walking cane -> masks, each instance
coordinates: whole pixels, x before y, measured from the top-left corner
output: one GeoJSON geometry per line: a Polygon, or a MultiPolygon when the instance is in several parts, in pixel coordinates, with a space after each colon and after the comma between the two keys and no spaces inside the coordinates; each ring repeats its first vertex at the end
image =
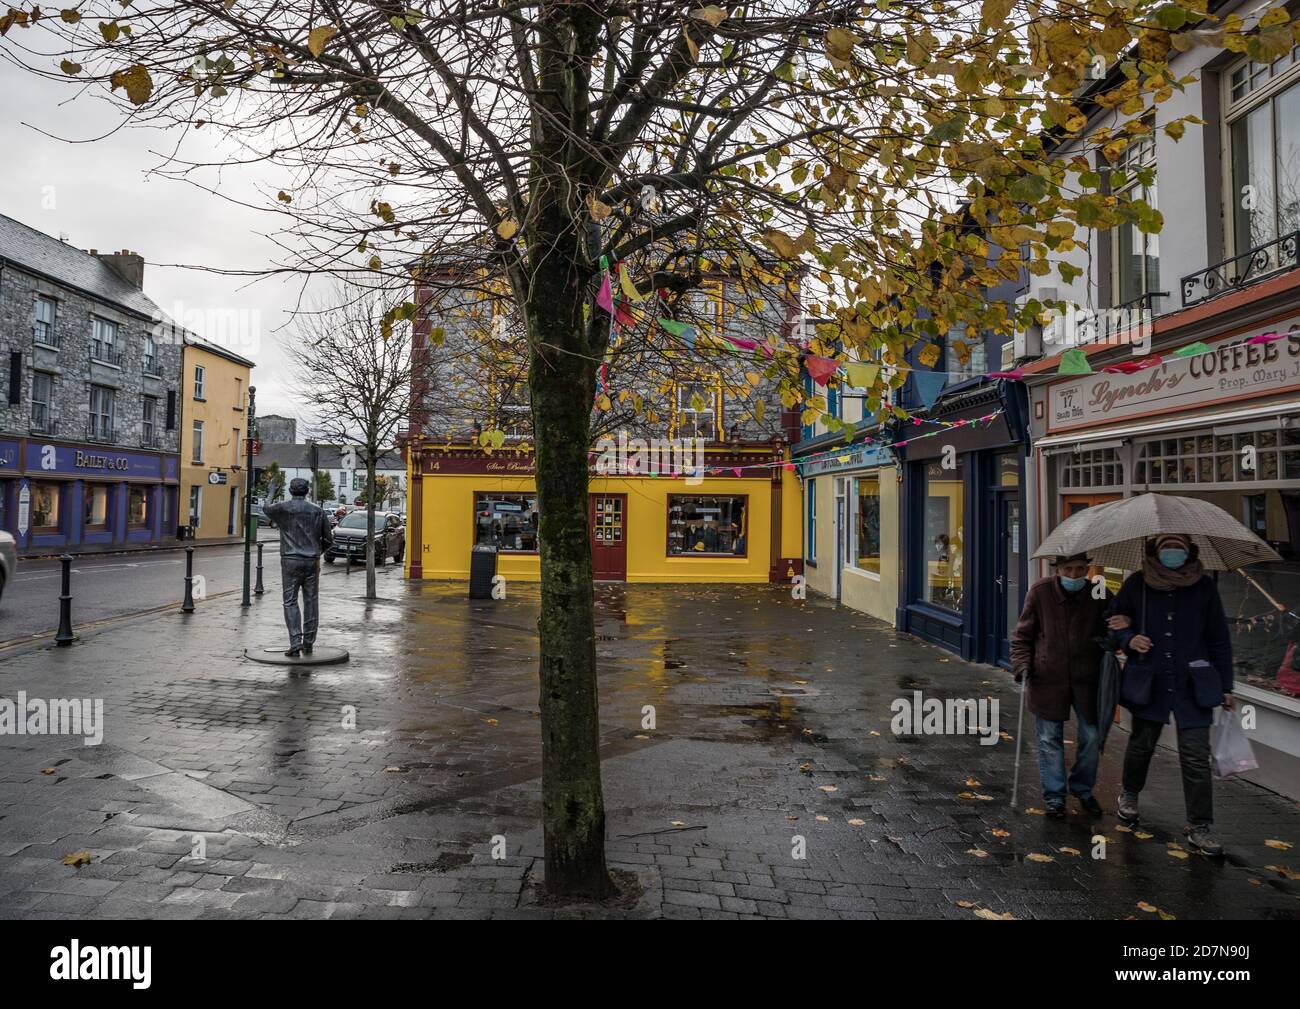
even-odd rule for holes
{"type": "Polygon", "coordinates": [[[1025,705],[1025,697],[1028,676],[1025,674],[1020,685],[1020,694],[1019,711],[1016,736],[1016,752],[1010,805],[1013,809],[1017,804],[1018,782],[1021,758],[1021,743],[1025,705]]]}

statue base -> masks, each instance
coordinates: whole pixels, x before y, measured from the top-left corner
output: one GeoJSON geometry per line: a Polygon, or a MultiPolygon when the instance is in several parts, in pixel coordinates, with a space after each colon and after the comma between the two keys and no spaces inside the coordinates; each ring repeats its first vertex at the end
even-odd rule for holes
{"type": "Polygon", "coordinates": [[[344,663],[350,660],[349,652],[344,649],[327,645],[314,645],[312,655],[302,654],[296,657],[287,656],[288,644],[271,647],[245,649],[244,656],[257,663],[291,667],[328,665],[344,663]]]}

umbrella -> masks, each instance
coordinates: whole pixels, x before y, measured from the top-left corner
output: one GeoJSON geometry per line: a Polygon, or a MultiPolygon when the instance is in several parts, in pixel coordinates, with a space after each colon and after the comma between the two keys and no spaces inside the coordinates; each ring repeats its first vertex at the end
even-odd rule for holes
{"type": "Polygon", "coordinates": [[[1206,570],[1231,570],[1257,563],[1282,560],[1276,552],[1229,513],[1207,500],[1164,494],[1148,493],[1088,508],[1067,518],[1050,534],[1033,554],[1034,558],[1088,554],[1094,564],[1132,571],[1141,570],[1146,540],[1160,534],[1183,534],[1199,547],[1199,559],[1206,570]]]}
{"type": "Polygon", "coordinates": [[[1097,711],[1098,721],[1098,752],[1104,751],[1106,740],[1113,725],[1115,708],[1118,702],[1121,671],[1122,667],[1115,652],[1107,649],[1103,655],[1098,684],[1097,711]]]}

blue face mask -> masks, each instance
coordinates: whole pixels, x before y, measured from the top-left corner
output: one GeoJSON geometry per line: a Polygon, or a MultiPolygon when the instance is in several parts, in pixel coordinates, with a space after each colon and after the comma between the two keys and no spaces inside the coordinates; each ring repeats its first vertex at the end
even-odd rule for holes
{"type": "Polygon", "coordinates": [[[1170,548],[1168,549],[1161,549],[1158,553],[1158,557],[1161,564],[1165,567],[1172,570],[1176,570],[1180,568],[1187,562],[1188,556],[1188,551],[1178,548],[1170,548]]]}
{"type": "Polygon", "coordinates": [[[1070,578],[1063,576],[1058,576],[1063,589],[1068,592],[1076,592],[1084,588],[1087,583],[1087,577],[1070,578]]]}

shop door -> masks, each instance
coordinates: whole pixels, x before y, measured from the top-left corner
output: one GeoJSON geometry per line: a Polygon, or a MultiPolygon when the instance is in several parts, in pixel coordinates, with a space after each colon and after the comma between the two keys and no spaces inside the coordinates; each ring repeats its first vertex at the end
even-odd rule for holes
{"type": "Polygon", "coordinates": [[[997,658],[1000,663],[1010,663],[1009,636],[1019,618],[1022,601],[1021,554],[1021,502],[1018,492],[997,494],[997,528],[995,568],[995,598],[997,658]]]}
{"type": "Polygon", "coordinates": [[[845,546],[847,537],[848,513],[846,489],[846,479],[837,477],[835,484],[835,550],[834,573],[835,597],[838,602],[842,594],[842,572],[847,559],[847,552],[845,546]]]}
{"type": "Polygon", "coordinates": [[[618,494],[594,494],[590,496],[589,519],[592,535],[593,577],[599,581],[624,581],[627,575],[626,510],[627,495],[618,494]]]}

